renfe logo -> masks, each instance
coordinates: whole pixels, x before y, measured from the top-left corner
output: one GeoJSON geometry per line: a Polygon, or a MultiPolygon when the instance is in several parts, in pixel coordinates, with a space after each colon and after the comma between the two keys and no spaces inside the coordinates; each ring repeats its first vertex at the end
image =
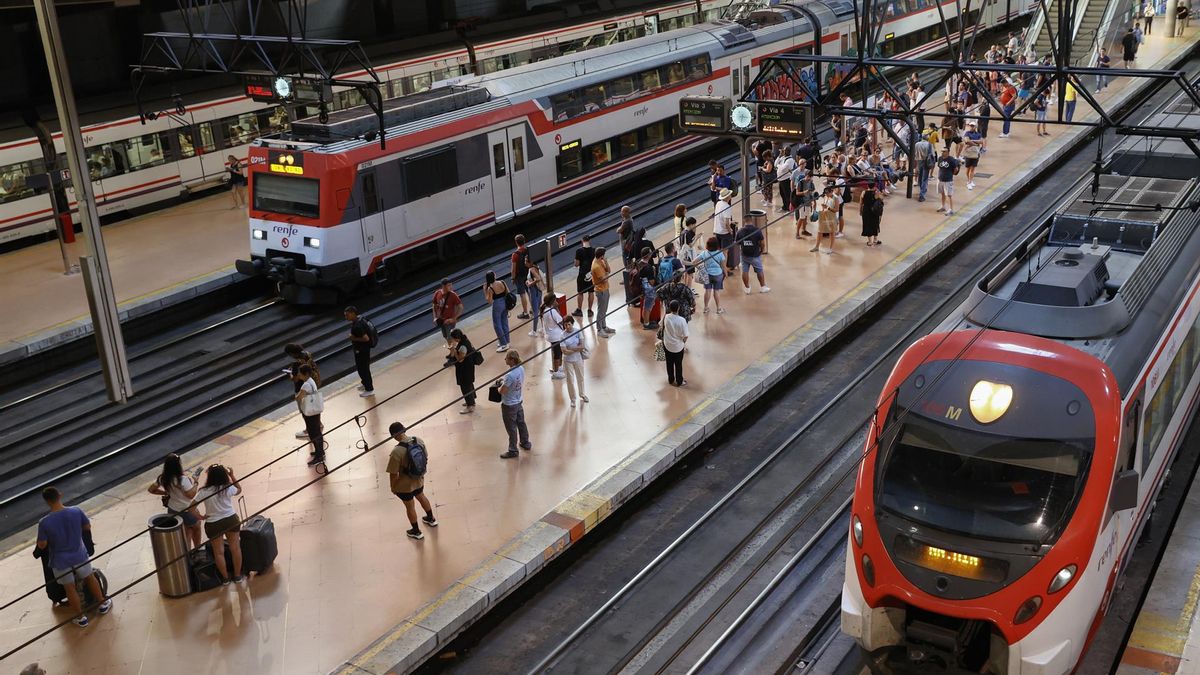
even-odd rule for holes
{"type": "Polygon", "coordinates": [[[634,117],[645,116],[648,112],[648,106],[642,106],[642,107],[633,111],[634,117]]]}
{"type": "Polygon", "coordinates": [[[469,195],[473,193],[481,193],[486,185],[485,181],[479,180],[476,184],[469,186],[464,189],[464,195],[469,195]]]}
{"type": "Polygon", "coordinates": [[[287,236],[294,236],[298,234],[298,230],[294,227],[282,225],[276,225],[272,227],[272,231],[275,233],[287,236]]]}

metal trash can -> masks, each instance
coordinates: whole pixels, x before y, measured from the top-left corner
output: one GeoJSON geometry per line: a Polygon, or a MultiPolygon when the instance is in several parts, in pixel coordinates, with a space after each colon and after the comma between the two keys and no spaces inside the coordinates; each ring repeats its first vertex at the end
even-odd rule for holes
{"type": "Polygon", "coordinates": [[[183,520],[180,516],[168,514],[158,514],[148,519],[148,525],[160,592],[169,597],[181,597],[192,593],[191,580],[187,552],[188,548],[185,534],[183,520]]]}
{"type": "Polygon", "coordinates": [[[766,254],[769,235],[768,220],[768,215],[766,211],[761,209],[751,209],[747,215],[747,221],[761,231],[763,235],[763,252],[766,254]]]}

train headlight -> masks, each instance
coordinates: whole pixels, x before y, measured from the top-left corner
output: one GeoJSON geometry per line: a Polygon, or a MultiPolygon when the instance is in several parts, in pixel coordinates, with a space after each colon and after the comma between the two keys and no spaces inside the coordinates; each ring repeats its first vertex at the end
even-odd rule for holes
{"type": "Polygon", "coordinates": [[[1018,609],[1014,617],[1014,624],[1021,624],[1031,619],[1039,610],[1042,603],[1040,596],[1033,596],[1024,602],[1018,609]]]}
{"type": "Polygon", "coordinates": [[[974,385],[969,398],[969,407],[972,415],[980,424],[987,424],[998,419],[1006,413],[1012,401],[1014,391],[1010,385],[1002,384],[981,380],[974,385]]]}
{"type": "Polygon", "coordinates": [[[852,535],[856,545],[861,547],[863,543],[863,527],[861,521],[857,516],[852,516],[852,535]]]}
{"type": "Polygon", "coordinates": [[[267,236],[267,231],[260,229],[252,229],[252,238],[256,240],[266,240],[267,236]]]}
{"type": "Polygon", "coordinates": [[[868,555],[863,554],[861,560],[862,570],[864,578],[869,586],[874,586],[875,578],[875,572],[873,562],[868,555]]]}
{"type": "Polygon", "coordinates": [[[304,237],[303,242],[304,246],[315,249],[319,249],[321,244],[320,240],[318,238],[310,237],[304,237]]]}
{"type": "Polygon", "coordinates": [[[1060,570],[1055,576],[1048,588],[1048,593],[1051,594],[1058,592],[1068,585],[1075,575],[1078,567],[1074,564],[1070,564],[1060,570]]]}

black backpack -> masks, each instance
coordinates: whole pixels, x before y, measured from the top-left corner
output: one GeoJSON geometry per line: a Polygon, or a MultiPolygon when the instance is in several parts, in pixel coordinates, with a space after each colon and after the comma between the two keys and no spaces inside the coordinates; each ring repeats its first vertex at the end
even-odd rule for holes
{"type": "Polygon", "coordinates": [[[412,477],[421,477],[425,475],[428,461],[426,449],[422,441],[415,437],[411,437],[405,446],[408,454],[408,465],[406,469],[406,474],[412,477]]]}
{"type": "Polygon", "coordinates": [[[360,317],[366,328],[366,333],[369,338],[369,348],[377,348],[379,341],[379,336],[377,330],[371,321],[364,317],[360,317]]]}

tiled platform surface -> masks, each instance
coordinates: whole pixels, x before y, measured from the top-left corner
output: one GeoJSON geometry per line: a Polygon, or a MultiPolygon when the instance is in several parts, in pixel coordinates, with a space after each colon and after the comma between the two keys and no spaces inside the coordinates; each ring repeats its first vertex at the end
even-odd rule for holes
{"type": "MultiPolygon", "coordinates": [[[[16,664],[38,660],[52,673],[156,673],[181,666],[207,673],[261,673],[388,672],[412,665],[549,560],[820,345],[1016,189],[1023,175],[1063,153],[1074,130],[1040,140],[1022,126],[1007,143],[995,141],[981,168],[995,173],[974,192],[959,191],[971,200],[951,219],[937,217],[935,204],[890,199],[879,250],[862,247],[853,210],[837,256],[808,254],[809,243],[775,231],[766,263],[772,294],[743,296],[732,282],[725,296],[728,315],[696,315],[685,368],[691,387],[671,389],[651,356],[652,334],[631,327],[624,309],[611,322],[620,332],[611,340],[590,339],[596,354],[586,365],[591,403],[568,409],[563,383],[548,380],[544,356],[530,363],[526,404],[535,450],[514,463],[498,460],[504,436],[495,406],[485,405],[472,417],[437,411],[458,394],[449,372],[370,411],[349,382],[330,385],[326,426],[363,413],[365,439],[379,443],[389,422],[433,416],[414,430],[430,443],[432,459],[427,488],[442,524],[419,543],[405,539],[403,507],[387,492],[384,448],[369,453],[267,511],[276,524],[281,552],[274,570],[240,589],[227,588],[174,600],[161,598],[152,580],[118,596],[115,612],[82,631],[68,625],[10,658],[16,664]]],[[[188,466],[219,459],[244,474],[293,448],[299,421],[291,405],[186,455],[188,466]]],[[[87,502],[100,548],[139,531],[160,505],[144,490],[149,474],[87,502]]],[[[252,512],[284,497],[314,477],[298,453],[244,481],[252,512]]],[[[386,394],[438,369],[442,352],[435,338],[376,364],[377,390],[386,394]]],[[[0,614],[0,654],[61,620],[39,591],[0,614]]],[[[0,566],[0,598],[11,598],[42,582],[26,536],[5,541],[0,566]]],[[[99,560],[116,589],[153,568],[145,538],[99,560]]],[[[329,433],[333,463],[351,459],[358,432],[351,426],[329,433]]],[[[477,343],[492,335],[486,317],[473,317],[463,325],[477,343]]],[[[544,345],[516,330],[513,346],[527,353],[544,345]]],[[[489,353],[478,383],[500,371],[500,359],[489,353]]]]}
{"type": "MultiPolygon", "coordinates": [[[[232,209],[230,194],[223,192],[103,227],[103,231],[122,322],[244,279],[233,268],[233,260],[246,254],[248,238],[245,209],[232,209]]],[[[0,364],[8,363],[92,332],[82,274],[64,275],[59,243],[51,241],[0,255],[0,317],[0,364]]],[[[73,260],[87,253],[82,237],[71,246],[73,260]]]]}
{"type": "Polygon", "coordinates": [[[1200,614],[1197,610],[1197,603],[1200,598],[1200,480],[1194,480],[1170,536],[1169,542],[1157,569],[1116,672],[1120,675],[1147,675],[1151,673],[1190,675],[1200,672],[1200,614]]]}

